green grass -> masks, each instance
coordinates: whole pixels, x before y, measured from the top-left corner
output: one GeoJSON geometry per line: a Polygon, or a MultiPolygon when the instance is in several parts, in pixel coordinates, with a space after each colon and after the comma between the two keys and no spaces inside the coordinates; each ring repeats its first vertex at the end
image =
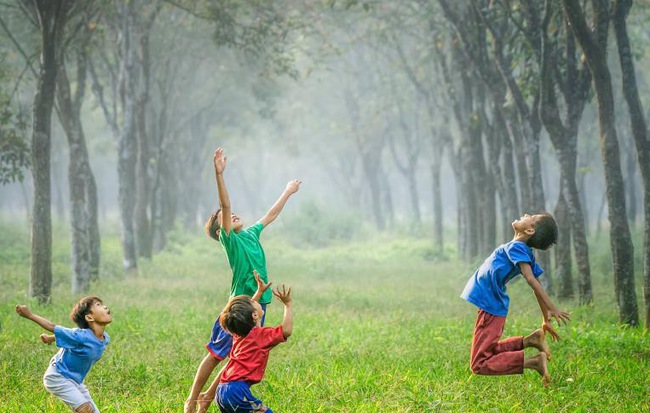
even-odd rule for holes
{"type": "MultiPolygon", "coordinates": [[[[572,314],[572,324],[559,330],[565,340],[551,344],[554,356],[550,364],[552,387],[544,389],[537,374],[529,371],[522,376],[487,377],[470,375],[468,363],[476,309],[457,297],[474,267],[436,256],[426,239],[385,239],[334,244],[325,248],[299,250],[271,231],[264,238],[272,281],[292,285],[295,305],[294,333],[289,340],[272,351],[264,380],[252,391],[276,412],[380,412],[491,411],[606,412],[650,411],[650,339],[641,330],[618,327],[611,279],[606,268],[593,267],[596,303],[580,309],[574,301],[560,304],[572,314]]],[[[194,233],[174,232],[169,249],[150,262],[142,261],[137,276],[122,275],[119,239],[116,234],[103,237],[102,279],[91,287],[111,308],[115,319],[107,330],[113,341],[86,379],[86,384],[102,412],[180,412],[216,316],[227,300],[230,275],[223,253],[198,230],[194,233]]],[[[14,304],[27,302],[29,271],[29,233],[27,225],[3,221],[0,251],[0,412],[68,412],[63,404],[44,390],[41,377],[56,349],[39,343],[40,327],[15,315],[14,304]]],[[[67,316],[76,298],[69,292],[69,244],[65,227],[55,228],[53,303],[42,307],[32,302],[33,310],[57,323],[72,326],[67,316]]],[[[519,280],[510,286],[511,308],[505,336],[525,334],[539,327],[539,310],[529,287],[519,280]]],[[[270,306],[266,325],[276,325],[281,321],[282,307],[277,301],[270,306]]],[[[596,255],[594,263],[607,260],[596,255]]]]}

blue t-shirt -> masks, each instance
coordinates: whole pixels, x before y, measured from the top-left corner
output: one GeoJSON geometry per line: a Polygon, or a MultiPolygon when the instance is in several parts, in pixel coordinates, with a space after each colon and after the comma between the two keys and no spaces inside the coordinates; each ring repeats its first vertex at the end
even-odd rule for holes
{"type": "Polygon", "coordinates": [[[56,341],[56,346],[60,348],[59,352],[52,358],[51,363],[56,367],[58,372],[65,377],[81,384],[89,371],[93,364],[99,360],[106,346],[110,341],[108,334],[104,332],[104,340],[98,339],[90,329],[85,329],[75,328],[71,329],[56,325],[54,329],[54,333],[56,341]]]}
{"type": "Polygon", "coordinates": [[[482,264],[468,281],[461,295],[462,298],[493,315],[506,317],[509,309],[509,297],[506,291],[506,284],[521,273],[518,263],[529,263],[536,279],[543,273],[543,269],[537,264],[531,248],[521,241],[512,241],[498,247],[482,264]]]}

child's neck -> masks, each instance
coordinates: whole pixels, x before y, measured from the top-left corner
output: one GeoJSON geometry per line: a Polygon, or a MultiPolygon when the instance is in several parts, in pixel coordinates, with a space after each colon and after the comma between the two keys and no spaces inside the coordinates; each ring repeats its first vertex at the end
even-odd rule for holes
{"type": "Polygon", "coordinates": [[[526,243],[530,237],[529,235],[524,233],[518,232],[516,231],[513,238],[513,241],[518,241],[526,243]]]}
{"type": "Polygon", "coordinates": [[[89,326],[94,335],[100,340],[103,340],[104,338],[105,325],[93,322],[89,326]]]}

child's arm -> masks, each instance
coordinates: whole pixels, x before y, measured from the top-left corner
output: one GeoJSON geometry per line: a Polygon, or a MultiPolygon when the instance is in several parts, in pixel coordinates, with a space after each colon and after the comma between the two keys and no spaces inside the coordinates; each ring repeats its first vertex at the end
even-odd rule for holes
{"type": "Polygon", "coordinates": [[[283,335],[285,339],[289,337],[292,333],[293,319],[292,315],[291,296],[290,297],[291,290],[290,286],[287,290],[283,284],[282,287],[281,285],[282,290],[279,288],[272,290],[274,295],[283,303],[284,307],[284,314],[282,323],[283,335]]]}
{"type": "Polygon", "coordinates": [[[262,280],[259,274],[256,270],[253,270],[253,273],[258,286],[256,292],[252,298],[252,300],[260,302],[259,301],[259,300],[265,291],[269,288],[272,283],[273,282],[266,283],[262,280]]]}
{"type": "Polygon", "coordinates": [[[288,182],[285,189],[281,195],[274,204],[269,210],[260,220],[265,227],[272,223],[279,215],[290,196],[297,192],[299,188],[302,181],[296,179],[288,182]]]}
{"type": "Polygon", "coordinates": [[[50,345],[55,342],[55,336],[53,335],[43,333],[40,336],[41,341],[45,344],[50,345]]]}
{"type": "Polygon", "coordinates": [[[558,325],[565,324],[570,320],[570,314],[556,308],[539,282],[533,275],[530,264],[522,262],[519,265],[522,275],[533,290],[543,315],[543,326],[544,330],[549,332],[555,340],[559,340],[560,338],[559,334],[554,330],[549,322],[553,317],[557,321],[558,325]]]}
{"type": "Polygon", "coordinates": [[[50,321],[36,314],[32,313],[28,306],[24,305],[16,305],[15,309],[18,314],[22,317],[26,318],[34,322],[39,325],[44,329],[50,332],[54,332],[55,325],[50,321]]]}
{"type": "Polygon", "coordinates": [[[231,217],[231,207],[229,197],[223,177],[223,173],[226,166],[226,157],[224,156],[222,148],[218,148],[214,153],[213,159],[215,170],[215,175],[217,184],[220,207],[221,207],[221,226],[226,234],[230,234],[232,222],[231,217]]]}

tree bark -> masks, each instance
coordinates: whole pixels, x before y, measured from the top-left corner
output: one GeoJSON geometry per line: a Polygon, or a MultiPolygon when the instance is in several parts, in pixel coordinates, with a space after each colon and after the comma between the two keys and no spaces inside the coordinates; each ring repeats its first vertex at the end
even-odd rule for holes
{"type": "MultiPolygon", "coordinates": [[[[632,5],[632,0],[617,0],[614,7],[614,24],[622,73],[623,91],[630,115],[631,127],[637,150],[637,155],[643,183],[644,221],[643,269],[644,318],[645,330],[650,329],[650,145],[643,108],[639,97],[632,53],[627,31],[626,18],[632,5]]],[[[628,284],[627,288],[634,288],[634,279],[632,274],[631,286],[628,284]]],[[[629,295],[628,299],[637,299],[626,291],[626,296],[629,295]]]]}
{"type": "MultiPolygon", "coordinates": [[[[73,272],[72,283],[72,292],[76,294],[88,292],[91,279],[98,277],[100,256],[98,223],[97,218],[97,197],[95,180],[90,165],[80,113],[85,89],[85,56],[79,57],[78,62],[77,90],[73,101],[65,64],[61,61],[57,83],[57,100],[61,116],[61,123],[68,139],[70,160],[69,161],[68,178],[70,190],[70,200],[71,248],[72,268],[73,272]]],[[[77,53],[83,55],[85,51],[81,50],[77,53]]]]}
{"type": "Polygon", "coordinates": [[[558,224],[558,237],[556,245],[554,249],[555,256],[557,287],[557,294],[560,299],[572,299],[574,294],[573,284],[571,254],[571,227],[569,223],[570,217],[568,206],[561,190],[558,201],[554,212],[555,218],[558,224]]]}
{"type": "Polygon", "coordinates": [[[42,303],[51,301],[52,270],[51,262],[52,254],[50,157],[51,153],[51,118],[55,94],[58,63],[61,56],[59,48],[65,23],[66,9],[66,0],[35,0],[34,6],[38,19],[41,38],[41,62],[33,108],[32,152],[31,157],[34,187],[31,239],[30,296],[42,303]]]}

